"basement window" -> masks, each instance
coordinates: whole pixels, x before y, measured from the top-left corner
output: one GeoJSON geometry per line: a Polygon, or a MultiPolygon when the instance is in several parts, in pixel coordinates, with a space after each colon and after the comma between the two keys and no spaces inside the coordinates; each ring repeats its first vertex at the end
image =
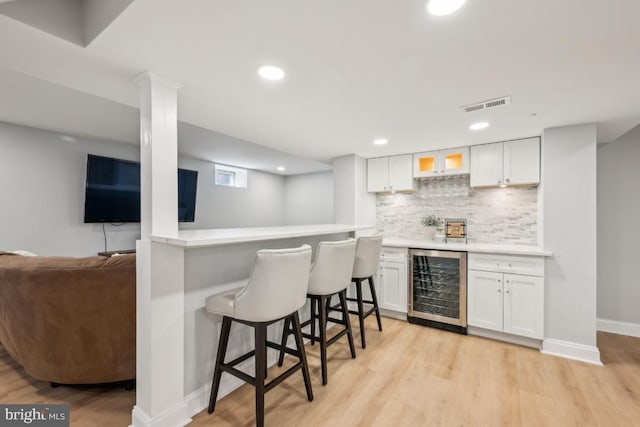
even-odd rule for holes
{"type": "Polygon", "coordinates": [[[219,186],[242,188],[247,188],[247,170],[245,169],[228,166],[225,165],[215,164],[215,184],[219,186]]]}

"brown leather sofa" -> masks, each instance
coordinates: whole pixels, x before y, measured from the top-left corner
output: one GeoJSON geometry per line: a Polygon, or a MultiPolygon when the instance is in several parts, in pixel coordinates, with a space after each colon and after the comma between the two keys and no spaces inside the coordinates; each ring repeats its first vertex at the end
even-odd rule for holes
{"type": "Polygon", "coordinates": [[[20,364],[30,376],[49,382],[63,384],[96,384],[134,379],[136,370],[135,341],[136,322],[135,291],[136,270],[135,255],[126,255],[108,258],[99,256],[86,258],[21,256],[0,252],[0,343],[12,358],[20,364]]]}

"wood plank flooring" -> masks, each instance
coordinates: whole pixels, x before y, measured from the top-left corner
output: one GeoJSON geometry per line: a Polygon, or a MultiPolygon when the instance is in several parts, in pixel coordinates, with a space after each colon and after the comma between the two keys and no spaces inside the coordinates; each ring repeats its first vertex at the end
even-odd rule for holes
{"type": "MultiPolygon", "coordinates": [[[[266,426],[607,426],[640,426],[640,339],[598,332],[598,342],[605,367],[600,367],[541,354],[536,350],[476,337],[464,336],[383,318],[384,333],[377,332],[374,317],[367,320],[367,349],[363,350],[356,343],[357,359],[351,360],[345,339],[328,349],[328,386],[321,385],[318,345],[307,347],[315,398],[313,402],[306,401],[301,375],[294,375],[266,395],[266,426]]],[[[72,426],[128,426],[136,393],[119,387],[61,387],[53,389],[46,383],[30,379],[0,346],[0,403],[70,403],[72,426]]],[[[214,414],[199,413],[191,426],[254,426],[254,389],[250,386],[243,386],[220,401],[214,414]]],[[[269,377],[274,377],[282,368],[270,368],[269,377]]]]}
{"type": "Polygon", "coordinates": [[[135,390],[127,391],[123,385],[112,385],[100,387],[82,386],[60,386],[56,388],[51,388],[49,383],[33,379],[26,374],[20,365],[16,364],[0,344],[0,403],[7,404],[68,404],[70,408],[70,426],[89,427],[121,427],[128,426],[131,421],[131,413],[135,400],[135,390]]]}

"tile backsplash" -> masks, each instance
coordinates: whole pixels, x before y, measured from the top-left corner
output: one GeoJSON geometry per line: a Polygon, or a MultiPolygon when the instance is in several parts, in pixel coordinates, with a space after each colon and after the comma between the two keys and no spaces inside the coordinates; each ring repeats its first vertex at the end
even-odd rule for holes
{"type": "Polygon", "coordinates": [[[503,188],[471,189],[469,182],[469,175],[455,175],[425,179],[416,181],[416,193],[410,194],[401,193],[376,195],[376,210],[377,226],[384,231],[385,236],[391,238],[428,239],[428,234],[421,222],[422,217],[433,214],[443,218],[466,218],[467,224],[468,243],[512,244],[537,245],[537,188],[527,188],[511,187],[503,188]]]}

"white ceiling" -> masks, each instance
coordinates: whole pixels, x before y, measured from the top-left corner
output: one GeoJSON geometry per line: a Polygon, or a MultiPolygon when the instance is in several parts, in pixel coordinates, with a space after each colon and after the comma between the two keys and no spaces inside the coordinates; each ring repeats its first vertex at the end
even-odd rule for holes
{"type": "MultiPolygon", "coordinates": [[[[541,134],[543,128],[589,122],[598,122],[599,142],[612,141],[640,122],[640,24],[640,1],[630,0],[607,2],[592,0],[471,0],[453,16],[434,18],[424,12],[424,0],[328,0],[320,1],[270,0],[218,1],[136,0],[85,49],[0,15],[0,67],[7,73],[19,74],[133,107],[137,106],[138,94],[130,79],[147,70],[182,84],[179,94],[179,117],[182,121],[300,156],[322,161],[353,152],[367,157],[502,140],[541,134]],[[459,106],[511,94],[512,105],[486,112],[462,113],[459,106]],[[283,82],[262,82],[255,70],[265,63],[281,65],[288,74],[283,82]],[[492,124],[488,130],[473,133],[468,130],[469,123],[486,119],[492,124]],[[388,147],[374,147],[370,142],[379,136],[390,139],[388,147]]],[[[112,139],[123,140],[123,133],[137,133],[137,123],[126,121],[113,129],[112,139]]],[[[27,123],[29,117],[13,118],[10,106],[4,105],[0,119],[27,123]]],[[[34,88],[24,88],[21,104],[29,106],[34,88]]],[[[59,112],[72,107],[72,97],[55,104],[59,112]]]]}

